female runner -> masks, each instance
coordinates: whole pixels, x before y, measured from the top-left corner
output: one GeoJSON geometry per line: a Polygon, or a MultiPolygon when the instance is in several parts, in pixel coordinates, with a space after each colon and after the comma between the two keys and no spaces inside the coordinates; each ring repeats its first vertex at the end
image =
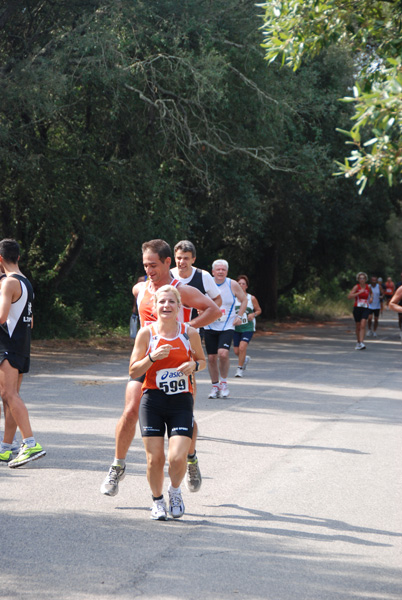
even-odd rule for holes
{"type": "Polygon", "coordinates": [[[369,303],[372,302],[372,292],[371,288],[367,283],[367,275],[363,272],[359,272],[356,277],[357,283],[348,294],[349,299],[354,298],[354,303],[353,314],[355,322],[356,330],[357,343],[354,350],[362,350],[366,348],[364,341],[367,320],[369,313],[369,303]]]}
{"type": "MultiPolygon", "coordinates": [[[[247,354],[247,348],[256,329],[256,317],[261,314],[262,311],[257,299],[247,292],[249,284],[249,278],[245,275],[241,275],[236,278],[243,291],[247,294],[247,304],[246,311],[242,317],[242,324],[235,327],[235,332],[233,338],[234,351],[238,358],[238,365],[235,377],[243,377],[245,371],[250,358],[247,354]]],[[[240,304],[236,298],[235,310],[238,311],[240,304]]]]}
{"type": "Polygon", "coordinates": [[[187,469],[187,456],[191,441],[193,429],[193,402],[191,376],[193,372],[205,369],[206,362],[199,335],[196,329],[177,321],[181,302],[179,290],[166,284],[156,291],[155,298],[157,321],[141,329],[137,335],[130,361],[129,373],[133,379],[145,374],[139,416],[141,430],[147,458],[147,478],[151,489],[153,501],[151,518],[157,520],[167,520],[167,510],[163,495],[164,469],[165,460],[164,443],[165,428],[168,434],[168,470],[170,478],[169,492],[169,512],[173,518],[180,518],[184,513],[185,507],[182,499],[180,485],[187,469]]]}

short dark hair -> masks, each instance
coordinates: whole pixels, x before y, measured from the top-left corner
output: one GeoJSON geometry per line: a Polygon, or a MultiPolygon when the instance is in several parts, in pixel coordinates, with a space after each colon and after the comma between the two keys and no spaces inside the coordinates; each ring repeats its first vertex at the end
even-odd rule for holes
{"type": "Polygon", "coordinates": [[[162,263],[168,257],[172,258],[172,254],[171,249],[168,243],[161,239],[155,239],[150,241],[142,243],[142,253],[145,253],[146,251],[150,251],[154,253],[157,253],[162,263]]]}
{"type": "Polygon", "coordinates": [[[191,241],[187,240],[182,240],[176,244],[174,248],[174,254],[176,254],[176,252],[180,250],[183,252],[191,252],[193,258],[197,257],[196,256],[196,250],[194,245],[191,241]]]}
{"type": "Polygon", "coordinates": [[[249,280],[247,276],[245,275],[239,275],[236,280],[238,283],[240,279],[244,279],[246,282],[247,286],[249,286],[249,280]]]}
{"type": "Polygon", "coordinates": [[[9,262],[15,264],[18,262],[20,254],[20,247],[17,241],[7,238],[0,241],[0,254],[6,262],[9,262]]]}

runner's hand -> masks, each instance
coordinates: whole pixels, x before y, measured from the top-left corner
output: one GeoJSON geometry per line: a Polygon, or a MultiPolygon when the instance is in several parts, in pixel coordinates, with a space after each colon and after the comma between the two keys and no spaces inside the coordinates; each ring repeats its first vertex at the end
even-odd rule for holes
{"type": "Polygon", "coordinates": [[[181,372],[185,375],[188,376],[192,374],[195,368],[195,361],[187,361],[183,363],[176,369],[181,372]]]}
{"type": "Polygon", "coordinates": [[[169,354],[172,347],[170,344],[166,344],[162,345],[152,352],[151,360],[155,361],[165,359],[169,354]]]}

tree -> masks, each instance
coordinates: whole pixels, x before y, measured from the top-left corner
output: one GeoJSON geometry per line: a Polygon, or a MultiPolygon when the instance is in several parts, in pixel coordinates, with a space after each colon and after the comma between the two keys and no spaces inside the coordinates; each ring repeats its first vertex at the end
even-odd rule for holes
{"type": "Polygon", "coordinates": [[[336,101],[351,86],[353,65],[344,49],[328,49],[294,72],[265,64],[257,27],[259,19],[253,0],[216,0],[211,12],[209,0],[68,0],[15,0],[0,13],[1,94],[0,99],[0,235],[16,237],[25,249],[22,268],[33,276],[37,294],[35,335],[73,334],[81,319],[124,324],[131,306],[131,286],[142,271],[140,247],[144,240],[161,236],[171,244],[188,237],[197,245],[199,265],[206,267],[218,256],[229,257],[232,277],[243,271],[250,275],[267,317],[275,316],[278,292],[305,281],[311,265],[322,268],[314,250],[325,235],[330,235],[338,257],[343,253],[344,234],[326,215],[330,202],[338,203],[334,210],[350,207],[345,223],[351,235],[363,222],[364,206],[351,182],[329,179],[334,157],[339,153],[340,139],[335,134],[335,123],[344,128],[352,108],[336,101]]]}
{"type": "Polygon", "coordinates": [[[355,58],[356,80],[353,90],[353,96],[347,96],[342,100],[353,104],[355,112],[351,119],[355,122],[349,131],[342,130],[349,138],[352,149],[350,156],[345,159],[344,164],[339,163],[339,174],[356,178],[361,193],[367,182],[372,183],[377,177],[385,177],[391,186],[401,181],[402,167],[402,2],[395,0],[380,1],[366,0],[274,0],[260,5],[265,9],[263,33],[266,58],[270,63],[279,58],[283,64],[298,69],[305,57],[314,56],[330,45],[336,44],[349,48],[355,58]]]}

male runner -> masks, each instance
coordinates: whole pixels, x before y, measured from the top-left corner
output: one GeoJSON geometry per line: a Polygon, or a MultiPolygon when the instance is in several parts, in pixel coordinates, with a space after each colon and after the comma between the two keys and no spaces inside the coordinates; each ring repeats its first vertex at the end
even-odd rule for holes
{"type": "Polygon", "coordinates": [[[381,306],[382,288],[378,282],[377,276],[372,276],[371,279],[370,285],[372,293],[372,299],[369,305],[368,325],[368,329],[367,336],[370,337],[370,336],[377,337],[377,330],[381,306]],[[374,323],[372,323],[374,314],[374,323]]]}
{"type": "Polygon", "coordinates": [[[229,372],[230,360],[229,352],[233,337],[235,326],[240,325],[247,306],[247,296],[242,289],[238,282],[227,277],[228,271],[228,262],[225,260],[215,260],[212,266],[212,273],[221,295],[222,301],[220,318],[205,328],[205,343],[208,356],[208,367],[212,383],[212,389],[208,398],[225,398],[229,396],[229,391],[227,383],[227,377],[229,372]],[[237,316],[235,309],[235,303],[237,297],[240,304],[237,316]]]}
{"type": "MultiPolygon", "coordinates": [[[[154,307],[154,294],[161,286],[169,284],[179,288],[183,305],[179,317],[180,322],[188,322],[191,326],[198,328],[213,322],[220,315],[220,311],[214,302],[205,296],[195,288],[182,284],[173,278],[170,271],[172,257],[170,246],[163,240],[157,239],[146,242],[142,245],[143,263],[147,277],[147,281],[137,283],[133,288],[133,294],[137,304],[142,327],[156,321],[156,313],[154,307]],[[201,312],[194,319],[190,317],[192,307],[201,312]]],[[[130,380],[126,386],[125,403],[124,411],[117,424],[116,435],[115,458],[101,487],[101,493],[110,496],[115,496],[118,492],[118,485],[125,475],[125,461],[128,450],[134,437],[142,391],[141,392],[142,382],[137,380],[130,380]]],[[[198,491],[200,485],[191,491],[198,491]]]]}
{"type": "Polygon", "coordinates": [[[28,411],[19,393],[23,375],[29,371],[30,359],[30,347],[32,320],[33,290],[30,283],[20,270],[18,264],[20,252],[18,243],[11,239],[3,239],[0,243],[0,271],[6,275],[2,282],[0,297],[0,395],[7,408],[5,418],[5,435],[1,446],[0,461],[7,463],[9,467],[16,468],[43,457],[46,453],[33,436],[28,411]],[[18,455],[12,460],[12,443],[17,425],[21,432],[23,441],[18,455]]]}
{"type": "MultiPolygon", "coordinates": [[[[220,307],[222,303],[219,290],[212,276],[206,271],[193,266],[196,259],[196,250],[194,244],[187,240],[182,240],[175,245],[174,252],[176,267],[171,269],[173,276],[183,283],[194,287],[209,297],[220,307]]],[[[192,317],[196,317],[196,311],[193,309],[192,317]]]]}

